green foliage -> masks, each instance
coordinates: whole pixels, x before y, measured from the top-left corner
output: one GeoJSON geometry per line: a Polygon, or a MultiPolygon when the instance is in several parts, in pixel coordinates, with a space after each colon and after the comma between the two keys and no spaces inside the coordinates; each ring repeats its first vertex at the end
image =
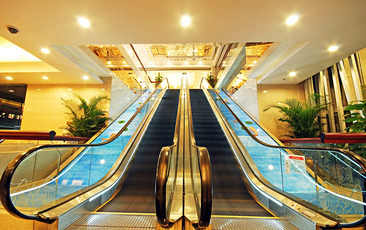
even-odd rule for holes
{"type": "Polygon", "coordinates": [[[291,129],[289,137],[298,138],[308,138],[317,137],[317,136],[321,129],[321,123],[317,118],[321,110],[326,109],[327,104],[323,102],[321,96],[317,94],[313,94],[306,103],[300,101],[296,99],[287,99],[281,104],[271,106],[265,109],[264,111],[274,108],[278,109],[284,116],[284,117],[277,120],[288,123],[291,129]]]}
{"type": "Polygon", "coordinates": [[[347,119],[343,120],[346,122],[353,123],[348,127],[346,129],[347,132],[355,133],[359,133],[366,132],[366,118],[362,116],[366,114],[366,100],[364,101],[358,101],[350,103],[345,109],[345,111],[350,111],[350,114],[346,114],[345,117],[347,119]]]}
{"type": "Polygon", "coordinates": [[[210,75],[207,75],[206,79],[211,86],[213,88],[214,88],[216,84],[218,79],[213,76],[214,75],[208,74],[210,75]]]}
{"type": "Polygon", "coordinates": [[[99,108],[100,103],[105,100],[109,100],[107,96],[93,96],[88,103],[84,98],[77,94],[74,94],[78,100],[65,100],[61,98],[65,107],[69,110],[69,114],[71,119],[67,124],[66,130],[67,130],[74,136],[91,137],[95,134],[102,128],[106,127],[106,121],[111,118],[106,117],[106,112],[99,108]]]}
{"type": "MultiPolygon", "coordinates": [[[[366,118],[362,116],[366,114],[366,100],[362,101],[356,101],[349,104],[345,109],[345,111],[349,111],[350,113],[345,115],[345,119],[344,121],[348,123],[353,123],[345,129],[347,132],[356,133],[362,133],[366,132],[366,118]]],[[[366,158],[366,144],[364,143],[358,143],[356,144],[346,144],[345,148],[365,158],[366,158]]]]}
{"type": "Polygon", "coordinates": [[[155,87],[156,87],[163,81],[163,77],[159,74],[161,73],[159,71],[158,74],[155,78],[156,84],[155,82],[155,87]]]}

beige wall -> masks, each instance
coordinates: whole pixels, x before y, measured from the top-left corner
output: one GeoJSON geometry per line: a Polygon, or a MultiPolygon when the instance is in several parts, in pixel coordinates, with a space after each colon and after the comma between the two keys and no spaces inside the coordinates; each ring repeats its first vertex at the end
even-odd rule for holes
{"type": "Polygon", "coordinates": [[[270,106],[289,98],[294,98],[300,100],[305,101],[304,85],[305,84],[301,83],[296,85],[259,85],[257,86],[259,109],[259,120],[261,125],[278,138],[280,138],[280,136],[288,134],[287,123],[282,122],[277,120],[282,116],[277,109],[271,109],[265,112],[262,111],[270,106]]]}
{"type": "MultiPolygon", "coordinates": [[[[54,130],[58,136],[68,132],[60,128],[65,126],[69,116],[65,114],[67,111],[60,98],[67,99],[73,99],[75,93],[80,95],[86,99],[88,99],[96,95],[106,95],[110,98],[110,79],[105,84],[95,85],[28,85],[23,114],[23,119],[21,125],[21,131],[47,131],[54,130]]],[[[109,110],[109,102],[104,106],[107,111],[109,110]]]]}

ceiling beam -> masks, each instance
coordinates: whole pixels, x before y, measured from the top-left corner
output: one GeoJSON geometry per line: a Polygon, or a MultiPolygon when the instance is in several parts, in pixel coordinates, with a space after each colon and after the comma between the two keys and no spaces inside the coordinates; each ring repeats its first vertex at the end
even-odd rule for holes
{"type": "Polygon", "coordinates": [[[233,44],[234,43],[228,43],[230,44],[221,45],[217,48],[217,52],[216,52],[212,67],[211,68],[211,74],[215,77],[213,78],[217,78],[218,74],[219,73],[226,58],[233,44]]]}
{"type": "Polygon", "coordinates": [[[222,75],[222,76],[218,82],[216,87],[219,88],[226,88],[242,69],[246,62],[246,54],[245,43],[239,43],[234,53],[224,71],[222,75]]]}

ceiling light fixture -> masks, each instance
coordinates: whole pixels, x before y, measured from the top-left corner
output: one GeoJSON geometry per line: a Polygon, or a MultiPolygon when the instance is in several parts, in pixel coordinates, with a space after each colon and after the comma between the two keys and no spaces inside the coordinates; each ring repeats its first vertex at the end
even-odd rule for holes
{"type": "Polygon", "coordinates": [[[73,89],[69,88],[67,89],[70,91],[73,89]]]}
{"type": "Polygon", "coordinates": [[[46,48],[41,48],[41,52],[45,54],[49,54],[50,52],[50,50],[46,48]]]}
{"type": "Polygon", "coordinates": [[[333,52],[337,50],[338,50],[339,47],[337,45],[333,45],[329,47],[328,50],[329,52],[333,52]]]}
{"type": "Polygon", "coordinates": [[[78,20],[79,25],[84,28],[89,28],[90,26],[90,21],[87,19],[83,17],[78,17],[77,22],[78,20]]]}
{"type": "Polygon", "coordinates": [[[296,14],[289,16],[286,21],[286,24],[289,25],[294,25],[297,21],[298,23],[299,18],[300,17],[296,14]]]}
{"type": "Polygon", "coordinates": [[[89,77],[85,75],[81,78],[84,80],[89,80],[89,77]]]}
{"type": "Polygon", "coordinates": [[[185,27],[187,27],[191,25],[191,17],[187,15],[183,15],[185,16],[182,16],[180,21],[182,26],[185,27]]]}
{"type": "Polygon", "coordinates": [[[12,80],[14,79],[10,76],[6,76],[5,79],[8,80],[12,80]]]}
{"type": "Polygon", "coordinates": [[[42,79],[47,80],[48,80],[48,77],[46,76],[42,76],[42,79]]]}
{"type": "Polygon", "coordinates": [[[10,88],[9,92],[12,93],[15,91],[11,89],[10,88]]]}
{"type": "Polygon", "coordinates": [[[289,76],[292,77],[296,76],[296,72],[291,72],[290,71],[289,76]]]}

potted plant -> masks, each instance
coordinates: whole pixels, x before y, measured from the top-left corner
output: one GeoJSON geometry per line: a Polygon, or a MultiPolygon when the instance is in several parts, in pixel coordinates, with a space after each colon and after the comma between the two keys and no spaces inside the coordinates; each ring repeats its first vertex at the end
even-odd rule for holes
{"type": "Polygon", "coordinates": [[[155,78],[155,87],[157,87],[163,80],[163,78],[160,74],[160,72],[158,72],[158,74],[155,78]]]}
{"type": "MultiPolygon", "coordinates": [[[[350,124],[346,129],[347,132],[354,133],[365,133],[366,131],[366,118],[363,116],[366,115],[366,100],[362,101],[358,101],[352,102],[343,110],[350,112],[347,114],[345,114],[345,119],[344,121],[350,124]]],[[[343,148],[349,149],[350,151],[354,152],[363,157],[366,158],[366,144],[364,143],[348,143],[343,146],[343,148]]]]}
{"type": "Polygon", "coordinates": [[[216,78],[211,74],[207,75],[206,79],[212,87],[213,88],[214,88],[216,84],[218,79],[216,78]]]}
{"type": "Polygon", "coordinates": [[[296,99],[287,99],[281,104],[272,105],[265,109],[264,111],[274,108],[278,109],[284,116],[284,117],[277,120],[288,123],[291,129],[289,137],[296,138],[308,138],[317,137],[321,129],[322,123],[321,125],[320,119],[316,119],[321,111],[327,108],[328,103],[322,102],[321,96],[317,94],[312,94],[307,102],[302,102],[296,99]]]}
{"type": "Polygon", "coordinates": [[[65,129],[69,131],[73,136],[87,137],[91,137],[97,133],[102,128],[106,127],[106,121],[110,119],[106,115],[107,111],[103,111],[100,107],[100,103],[105,100],[109,100],[107,96],[94,96],[87,102],[84,98],[77,94],[74,94],[77,100],[69,99],[71,100],[65,100],[61,98],[65,106],[69,111],[68,113],[71,119],[71,120],[67,122],[67,126],[65,129]]]}

